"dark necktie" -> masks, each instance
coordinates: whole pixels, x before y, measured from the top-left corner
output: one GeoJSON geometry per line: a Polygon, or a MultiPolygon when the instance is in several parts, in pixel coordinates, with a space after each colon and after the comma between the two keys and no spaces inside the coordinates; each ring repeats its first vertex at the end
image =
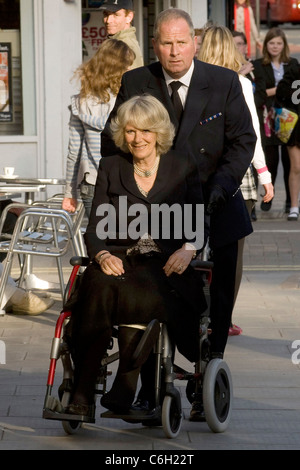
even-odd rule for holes
{"type": "Polygon", "coordinates": [[[183,108],[182,104],[178,91],[182,84],[180,81],[174,81],[169,84],[172,90],[172,92],[171,99],[174,107],[176,116],[178,120],[178,122],[180,122],[182,113],[183,112],[183,108]]]}

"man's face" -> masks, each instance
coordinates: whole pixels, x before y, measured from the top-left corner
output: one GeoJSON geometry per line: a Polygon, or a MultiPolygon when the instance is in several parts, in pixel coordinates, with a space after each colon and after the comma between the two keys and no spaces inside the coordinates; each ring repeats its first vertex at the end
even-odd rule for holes
{"type": "Polygon", "coordinates": [[[189,69],[194,58],[196,50],[196,38],[192,38],[189,26],[184,19],[180,18],[181,19],[173,19],[167,22],[161,24],[159,37],[157,40],[153,39],[153,44],[154,50],[162,66],[165,70],[172,78],[177,79],[181,78],[189,69]]]}
{"type": "Polygon", "coordinates": [[[115,12],[107,10],[103,10],[103,21],[108,35],[113,35],[130,27],[130,24],[133,18],[133,12],[129,12],[126,16],[126,9],[121,9],[115,12]]]}
{"type": "Polygon", "coordinates": [[[245,57],[246,57],[247,53],[247,44],[246,44],[241,36],[237,36],[233,37],[235,43],[240,53],[245,57]]]}

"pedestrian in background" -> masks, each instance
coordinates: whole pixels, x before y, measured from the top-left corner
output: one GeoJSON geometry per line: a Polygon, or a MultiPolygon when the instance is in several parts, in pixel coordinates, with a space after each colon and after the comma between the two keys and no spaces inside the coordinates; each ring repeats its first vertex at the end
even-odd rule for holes
{"type": "Polygon", "coordinates": [[[62,208],[70,212],[74,212],[77,206],[78,196],[80,196],[84,204],[87,217],[89,218],[99,163],[101,156],[101,133],[105,126],[108,117],[115,103],[116,96],[120,87],[122,74],[132,66],[134,59],[134,52],[122,41],[115,39],[107,39],[101,45],[93,57],[88,61],[79,66],[73,77],[80,79],[80,92],[71,97],[69,131],[69,141],[67,161],[65,194],[62,204],[62,208]]]}
{"type": "MultiPolygon", "coordinates": [[[[243,57],[247,62],[243,63],[239,72],[241,74],[248,78],[252,82],[253,94],[255,91],[255,85],[254,66],[252,61],[248,57],[248,48],[246,36],[243,32],[236,31],[232,31],[232,35],[236,46],[238,50],[243,57]]],[[[249,173],[249,170],[247,170],[247,175],[249,178],[249,182],[254,177],[256,188],[257,190],[258,184],[258,177],[257,172],[253,165],[252,166],[251,176],[249,173]]],[[[251,217],[252,221],[256,221],[257,219],[255,204],[254,204],[251,213],[251,217]]],[[[255,201],[258,199],[256,197],[255,201]]]]}
{"type": "Polygon", "coordinates": [[[248,56],[251,58],[255,58],[257,48],[261,49],[262,46],[259,34],[255,20],[253,10],[250,3],[250,0],[235,0],[234,7],[234,30],[244,33],[246,37],[248,48],[248,56]]]}
{"type": "Polygon", "coordinates": [[[122,40],[135,52],[135,58],[132,67],[133,68],[139,67],[144,65],[143,55],[136,37],[136,28],[131,25],[134,17],[133,3],[132,0],[121,0],[117,1],[111,0],[107,0],[99,7],[103,12],[103,21],[107,32],[108,38],[122,40]]]}
{"type": "Polygon", "coordinates": [[[298,115],[298,120],[294,129],[287,143],[287,147],[289,155],[290,161],[289,186],[291,201],[291,207],[287,219],[290,221],[297,221],[299,216],[299,204],[300,182],[300,105],[299,94],[296,89],[299,89],[300,77],[300,64],[295,64],[289,68],[282,79],[278,84],[276,92],[276,96],[281,104],[285,107],[297,113],[298,115]]]}
{"type": "MultiPolygon", "coordinates": [[[[262,58],[258,59],[254,62],[254,70],[256,87],[255,92],[255,101],[257,108],[260,121],[262,139],[267,165],[272,176],[272,183],[276,192],[276,185],[275,185],[281,153],[281,160],[283,168],[284,185],[286,194],[285,199],[285,212],[289,212],[291,203],[289,187],[289,180],[290,164],[289,157],[286,145],[281,142],[274,133],[274,123],[272,118],[274,111],[274,107],[278,105],[276,101],[276,91],[278,83],[282,79],[285,72],[294,64],[298,63],[297,59],[290,57],[289,48],[285,34],[281,29],[276,27],[269,30],[266,34],[263,45],[262,58]]],[[[261,201],[261,210],[268,211],[271,209],[272,201],[269,202],[261,201]]]]}

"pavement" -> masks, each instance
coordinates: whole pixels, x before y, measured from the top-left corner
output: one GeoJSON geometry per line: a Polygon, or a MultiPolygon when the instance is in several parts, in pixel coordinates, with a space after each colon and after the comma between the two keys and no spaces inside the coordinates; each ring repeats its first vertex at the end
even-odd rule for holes
{"type": "MultiPolygon", "coordinates": [[[[185,395],[186,382],[176,381],[181,394],[184,417],[180,433],[176,439],[167,439],[161,427],[145,427],[140,424],[131,424],[121,420],[100,418],[100,412],[104,411],[98,402],[96,424],[86,424],[74,435],[69,435],[64,432],[60,421],[44,420],[42,416],[49,362],[49,356],[56,320],[61,308],[61,300],[58,293],[51,294],[56,300],[54,305],[46,312],[36,317],[10,314],[0,317],[0,359],[5,348],[5,363],[0,365],[0,450],[101,450],[105,464],[113,464],[111,458],[122,458],[122,450],[132,457],[142,451],[155,456],[168,452],[186,458],[189,454],[196,458],[201,450],[300,450],[300,233],[300,221],[288,222],[283,211],[284,197],[282,186],[282,176],[279,172],[274,201],[270,212],[264,214],[256,204],[258,221],[253,223],[254,232],[246,240],[244,252],[244,269],[242,282],[233,317],[234,322],[244,330],[241,336],[229,337],[225,355],[225,359],[230,369],[233,383],[233,407],[231,420],[225,433],[213,433],[206,423],[189,422],[190,405],[185,395]]],[[[35,271],[40,277],[55,282],[55,267],[48,262],[36,265],[35,271]]],[[[191,366],[178,354],[176,363],[191,370],[191,366]]],[[[71,268],[66,258],[64,271],[67,280],[71,268]]],[[[57,374],[59,384],[61,369],[59,364],[57,374]]]]}

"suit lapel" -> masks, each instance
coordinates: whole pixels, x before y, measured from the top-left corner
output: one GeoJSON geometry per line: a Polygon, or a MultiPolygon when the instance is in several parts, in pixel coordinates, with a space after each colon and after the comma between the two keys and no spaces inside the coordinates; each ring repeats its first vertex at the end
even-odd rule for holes
{"type": "Polygon", "coordinates": [[[157,62],[149,66],[150,76],[148,83],[146,83],[142,89],[143,93],[149,94],[157,98],[166,108],[169,114],[171,121],[174,125],[177,130],[178,126],[178,122],[175,113],[173,105],[168,91],[165,79],[163,73],[161,64],[157,62]]]}
{"type": "Polygon", "coordinates": [[[197,60],[194,61],[195,66],[190,85],[184,111],[179,129],[178,127],[178,123],[165,80],[162,69],[161,64],[158,62],[149,66],[150,76],[148,83],[146,83],[142,90],[143,93],[148,93],[156,97],[166,108],[169,114],[170,118],[176,129],[175,145],[180,140],[180,147],[187,140],[196,123],[200,121],[200,117],[206,104],[210,97],[207,91],[209,87],[201,62],[197,60]]]}
{"type": "Polygon", "coordinates": [[[132,157],[129,153],[128,155],[121,159],[119,172],[120,170],[120,179],[123,186],[126,190],[129,193],[135,196],[136,197],[144,200],[145,198],[141,193],[138,188],[135,181],[133,172],[132,157]]]}
{"type": "Polygon", "coordinates": [[[207,102],[210,98],[209,89],[209,85],[205,76],[201,62],[197,60],[195,63],[195,68],[191,80],[181,124],[176,137],[175,144],[178,142],[181,147],[188,138],[195,126],[201,119],[200,119],[207,102]]]}

